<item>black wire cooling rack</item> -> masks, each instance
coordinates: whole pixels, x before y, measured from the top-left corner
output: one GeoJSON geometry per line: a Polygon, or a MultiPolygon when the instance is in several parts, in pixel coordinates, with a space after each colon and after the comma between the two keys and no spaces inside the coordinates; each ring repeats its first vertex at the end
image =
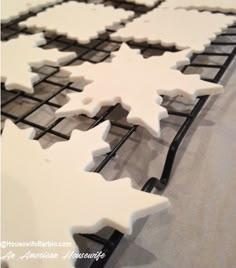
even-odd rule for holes
{"type": "MultiPolygon", "coordinates": [[[[68,139],[71,136],[56,129],[62,122],[66,122],[66,118],[53,119],[47,124],[41,123],[32,116],[36,113],[40,114],[42,109],[46,106],[53,110],[62,107],[54,100],[68,92],[79,92],[82,90],[71,83],[65,83],[55,78],[59,71],[59,68],[51,66],[44,66],[39,69],[33,69],[40,75],[41,79],[34,86],[35,90],[35,94],[28,94],[17,91],[6,91],[2,83],[2,98],[1,102],[2,114],[2,120],[9,118],[16,124],[33,127],[37,130],[35,138],[38,140],[44,138],[48,135],[53,136],[55,140],[68,139]],[[30,108],[25,111],[22,104],[22,106],[17,113],[12,107],[21,105],[24,100],[30,103],[30,108]],[[37,94],[41,87],[49,88],[49,93],[42,96],[37,94]]],[[[233,59],[236,53],[236,24],[224,31],[202,54],[194,54],[191,58],[191,63],[180,70],[185,73],[189,73],[191,68],[191,73],[203,73],[203,71],[213,70],[214,75],[204,75],[203,79],[210,82],[219,83],[233,59]],[[211,62],[209,58],[213,59],[214,57],[221,58],[221,62],[216,64],[211,62]],[[201,63],[197,62],[201,56],[201,63]]],[[[42,47],[49,48],[55,47],[63,51],[75,51],[78,57],[66,65],[77,64],[86,61],[97,63],[105,60],[109,57],[111,52],[119,48],[120,43],[109,39],[109,34],[114,31],[108,30],[107,32],[91,42],[87,45],[82,45],[63,36],[56,35],[45,33],[47,43],[42,47]]],[[[176,117],[181,117],[184,119],[173,139],[169,141],[169,146],[161,176],[160,178],[153,177],[147,180],[142,189],[142,191],[150,192],[154,190],[163,191],[169,182],[172,168],[178,148],[192,124],[210,96],[200,96],[189,112],[173,110],[168,109],[169,116],[176,117]]],[[[100,172],[109,162],[137,129],[137,126],[131,125],[127,123],[119,122],[119,120],[112,120],[112,115],[119,105],[116,105],[102,110],[100,114],[94,118],[88,119],[90,123],[89,128],[94,127],[109,117],[112,127],[117,128],[122,134],[119,139],[113,146],[111,152],[107,154],[104,158],[94,170],[96,172],[100,172]]],[[[82,236],[102,246],[102,251],[106,254],[105,258],[90,263],[89,267],[103,267],[107,262],[123,237],[123,234],[114,230],[108,239],[96,234],[83,234],[82,236]]],[[[1,38],[5,41],[16,37],[21,33],[28,34],[33,33],[25,28],[19,28],[17,24],[21,21],[36,14],[31,12],[13,21],[2,25],[1,38]]],[[[139,48],[144,56],[160,55],[167,51],[176,51],[175,47],[164,48],[158,45],[149,45],[145,43],[139,44],[129,42],[130,47],[139,48]]],[[[121,1],[104,1],[104,5],[111,5],[129,10],[133,10],[137,16],[150,10],[150,8],[121,1]]]]}

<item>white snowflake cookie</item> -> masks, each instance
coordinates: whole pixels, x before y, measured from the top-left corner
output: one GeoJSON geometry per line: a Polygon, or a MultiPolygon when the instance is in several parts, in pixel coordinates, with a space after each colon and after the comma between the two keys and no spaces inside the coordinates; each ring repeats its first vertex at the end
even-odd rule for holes
{"type": "Polygon", "coordinates": [[[173,53],[166,52],[161,56],[155,56],[148,58],[144,58],[137,50],[131,49],[124,43],[117,52],[112,52],[111,62],[104,62],[97,64],[85,63],[79,66],[65,67],[61,69],[65,71],[70,75],[70,80],[73,81],[84,78],[92,82],[86,86],[84,91],[80,93],[73,93],[68,95],[69,102],[55,112],[60,117],[84,114],[90,117],[95,116],[102,106],[113,105],[120,103],[129,113],[127,119],[129,123],[140,125],[147,129],[153,136],[159,137],[160,133],[160,120],[168,116],[167,110],[161,106],[162,100],[160,95],[164,95],[172,97],[180,95],[193,99],[201,95],[215,94],[223,92],[223,86],[201,80],[199,75],[186,75],[177,70],[178,67],[189,63],[190,50],[173,53]]]}
{"type": "Polygon", "coordinates": [[[17,38],[5,42],[1,42],[2,59],[1,62],[1,82],[4,82],[6,90],[13,90],[17,89],[25,92],[32,93],[34,92],[33,83],[39,81],[39,75],[32,72],[31,67],[39,68],[46,64],[57,66],[66,62],[76,57],[76,53],[72,52],[59,52],[56,48],[52,49],[45,49],[37,47],[46,43],[46,41],[42,33],[31,35],[21,35],[17,38]]]}
{"type": "Polygon", "coordinates": [[[129,235],[132,231],[132,226],[135,220],[150,214],[159,212],[169,206],[168,199],[159,195],[142,192],[131,187],[131,182],[129,178],[120,179],[110,182],[105,180],[100,174],[89,172],[94,164],[94,157],[108,152],[110,147],[104,140],[109,130],[111,124],[107,121],[86,132],[74,130],[69,141],[56,143],[47,149],[42,149],[38,141],[32,140],[34,133],[33,129],[21,130],[7,119],[2,136],[2,181],[1,214],[2,218],[1,235],[2,241],[41,241],[64,242],[70,243],[67,247],[18,247],[2,249],[1,256],[6,256],[11,249],[17,257],[13,259],[2,258],[10,267],[17,268],[65,268],[73,267],[73,260],[64,257],[76,248],[72,235],[76,233],[92,233],[96,232],[105,226],[110,226],[129,235]],[[35,254],[54,253],[58,255],[55,259],[44,256],[37,259],[17,258],[33,251],[35,254]]]}

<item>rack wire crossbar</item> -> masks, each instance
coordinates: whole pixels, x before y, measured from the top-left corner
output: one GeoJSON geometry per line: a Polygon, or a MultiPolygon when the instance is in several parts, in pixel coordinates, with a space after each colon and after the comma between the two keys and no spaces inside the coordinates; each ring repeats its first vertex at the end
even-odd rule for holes
{"type": "MultiPolygon", "coordinates": [[[[58,73],[59,68],[50,66],[46,66],[51,70],[39,80],[34,86],[35,87],[45,84],[56,88],[50,95],[44,98],[18,91],[7,91],[2,83],[2,94],[6,97],[1,100],[2,116],[9,118],[17,124],[22,124],[36,128],[37,132],[35,139],[38,140],[49,134],[59,138],[68,140],[70,136],[54,129],[66,118],[56,119],[46,126],[36,121],[30,120],[30,116],[35,112],[40,110],[44,105],[57,109],[61,107],[58,103],[54,102],[53,98],[68,90],[80,93],[81,89],[74,87],[72,83],[68,83],[64,84],[52,78],[58,73]],[[5,109],[23,98],[36,104],[30,110],[20,115],[17,115],[5,109]]],[[[196,103],[188,113],[179,111],[168,110],[169,115],[185,118],[170,144],[160,179],[153,177],[147,180],[141,190],[147,192],[151,192],[155,190],[163,191],[168,184],[177,151],[181,143],[209,97],[210,96],[201,96],[196,103]]],[[[76,51],[78,56],[68,64],[72,64],[78,61],[88,61],[94,63],[103,61],[109,57],[111,52],[115,50],[120,46],[119,42],[110,40],[109,33],[113,31],[109,30],[105,34],[101,36],[87,45],[81,45],[62,36],[57,35],[47,36],[47,44],[43,46],[46,48],[49,46],[56,47],[63,51],[76,51]],[[98,58],[94,59],[93,56],[99,54],[98,58]]],[[[200,54],[194,54],[191,58],[191,63],[181,70],[184,74],[190,66],[196,69],[207,68],[213,68],[217,70],[214,77],[204,77],[204,80],[211,82],[218,83],[225,73],[236,54],[236,41],[213,41],[210,46],[223,47],[232,47],[231,52],[224,52],[206,51],[200,54]],[[193,61],[199,56],[203,56],[207,57],[212,56],[225,57],[223,64],[197,63],[193,61]]],[[[102,245],[102,250],[106,255],[106,257],[97,261],[93,261],[90,266],[93,268],[104,267],[124,235],[115,229],[107,240],[95,234],[82,234],[80,235],[101,245],[102,245]]],[[[123,131],[123,135],[101,162],[94,170],[94,172],[100,172],[137,129],[137,126],[121,123],[116,120],[110,120],[112,126],[118,128],[123,131]]],[[[31,34],[31,31],[24,28],[19,28],[17,24],[20,21],[36,14],[31,12],[7,24],[2,24],[2,39],[6,41],[17,36],[19,34],[31,34]]],[[[140,49],[142,54],[153,51],[153,55],[159,55],[166,51],[176,51],[175,47],[167,48],[159,46],[129,42],[130,46],[140,49]]],[[[151,9],[122,1],[111,1],[112,5],[135,11],[137,15],[144,13],[151,9]]],[[[106,108],[103,113],[91,119],[93,121],[89,128],[94,127],[103,121],[115,111],[118,105],[106,108]]],[[[219,35],[222,37],[235,37],[236,35],[236,24],[228,28],[235,31],[235,32],[226,32],[219,35]]]]}

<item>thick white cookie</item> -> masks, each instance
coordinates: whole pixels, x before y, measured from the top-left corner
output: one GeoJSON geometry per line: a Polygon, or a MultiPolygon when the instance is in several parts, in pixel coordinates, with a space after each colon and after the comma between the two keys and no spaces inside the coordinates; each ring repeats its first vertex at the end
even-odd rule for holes
{"type": "Polygon", "coordinates": [[[10,267],[17,268],[67,268],[72,267],[73,259],[63,258],[69,252],[76,249],[72,236],[75,233],[93,233],[108,225],[128,234],[132,233],[132,225],[136,219],[164,209],[169,206],[168,199],[159,195],[146,193],[132,188],[129,177],[110,182],[106,181],[100,174],[88,172],[94,164],[93,157],[107,153],[110,147],[104,140],[110,127],[109,121],[107,121],[90,130],[85,132],[74,130],[69,141],[59,142],[47,149],[42,149],[38,141],[32,140],[33,129],[21,130],[10,121],[6,121],[2,139],[2,186],[1,209],[2,221],[1,232],[3,241],[29,242],[31,241],[72,242],[68,247],[18,247],[2,249],[1,256],[5,256],[11,250],[18,256],[14,259],[3,259],[10,267]],[[18,259],[18,257],[23,256],[30,251],[40,254],[47,252],[51,254],[58,253],[58,257],[54,259],[43,258],[33,259],[18,259]]]}
{"type": "Polygon", "coordinates": [[[172,53],[167,52],[161,56],[154,56],[146,59],[135,50],[130,48],[124,43],[118,52],[112,53],[112,58],[111,62],[105,62],[97,64],[85,63],[78,66],[72,66],[61,68],[70,74],[70,80],[75,81],[82,78],[91,81],[82,93],[73,93],[68,95],[69,102],[55,112],[59,116],[69,116],[79,114],[85,114],[91,117],[95,116],[102,106],[120,104],[129,112],[127,119],[129,123],[140,125],[144,127],[153,135],[157,137],[160,135],[160,120],[168,116],[166,109],[161,106],[162,100],[161,95],[173,96],[182,95],[189,98],[194,98],[200,95],[221,93],[223,89],[221,85],[207,82],[201,80],[199,75],[186,75],[175,69],[179,66],[189,63],[190,50],[185,50],[180,52],[172,53]]]}
{"type": "Polygon", "coordinates": [[[36,16],[30,18],[20,23],[21,26],[34,27],[46,30],[53,31],[59,34],[65,35],[69,38],[74,39],[81,43],[89,43],[91,39],[97,38],[99,34],[104,33],[106,29],[131,18],[135,14],[131,11],[126,11],[122,9],[116,9],[110,6],[105,7],[104,5],[98,4],[93,4],[81,3],[73,1],[69,1],[71,2],[64,3],[51,8],[49,8],[45,11],[40,13],[36,16]]]}
{"type": "Polygon", "coordinates": [[[217,11],[231,13],[236,13],[236,1],[234,0],[165,0],[161,5],[160,7],[167,8],[183,8],[190,9],[192,8],[202,10],[217,11]]]}
{"type": "Polygon", "coordinates": [[[62,0],[2,0],[1,11],[1,22],[6,23],[13,19],[17,18],[18,16],[23,15],[29,12],[30,11],[35,11],[39,10],[43,7],[44,7],[57,3],[62,2],[62,0]]]}
{"type": "Polygon", "coordinates": [[[236,16],[227,16],[223,14],[213,14],[209,12],[201,12],[194,10],[189,11],[180,9],[173,9],[157,8],[135,19],[131,22],[127,23],[125,27],[120,29],[111,35],[112,40],[125,41],[133,40],[136,42],[147,42],[151,44],[160,44],[164,46],[175,46],[179,49],[191,48],[194,52],[198,53],[203,52],[205,48],[211,43],[222,30],[233,24],[236,20],[236,16]]]}
{"type": "Polygon", "coordinates": [[[2,59],[1,62],[1,81],[5,83],[5,88],[8,90],[14,90],[16,89],[24,91],[24,92],[33,93],[34,89],[32,84],[38,80],[39,80],[39,76],[31,71],[31,67],[36,67],[38,68],[46,64],[57,66],[70,60],[76,57],[76,53],[72,52],[61,52],[56,49],[45,49],[37,47],[46,43],[42,33],[31,35],[20,35],[19,37],[6,42],[1,42],[2,59]]]}

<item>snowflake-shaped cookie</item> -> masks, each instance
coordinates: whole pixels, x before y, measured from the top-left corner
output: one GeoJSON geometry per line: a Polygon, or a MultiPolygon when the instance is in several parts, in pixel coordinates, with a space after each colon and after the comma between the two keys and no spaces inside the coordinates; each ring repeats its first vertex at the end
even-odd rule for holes
{"type": "Polygon", "coordinates": [[[1,64],[1,81],[5,83],[5,89],[10,90],[18,89],[32,94],[34,90],[32,84],[40,79],[39,75],[31,72],[31,67],[39,68],[46,64],[57,66],[70,60],[76,57],[76,53],[72,52],[61,52],[56,49],[44,49],[37,47],[46,43],[42,33],[31,35],[20,35],[19,37],[6,42],[1,42],[2,57],[1,64]]]}
{"type": "Polygon", "coordinates": [[[232,24],[236,21],[236,16],[227,16],[223,14],[213,14],[209,12],[201,12],[194,10],[181,10],[160,8],[156,8],[150,12],[143,15],[135,19],[130,23],[128,23],[125,27],[120,29],[111,35],[112,40],[125,41],[133,40],[136,42],[143,42],[145,41],[151,44],[156,44],[160,43],[164,46],[175,46],[179,49],[191,48],[194,52],[199,53],[204,51],[205,47],[209,45],[223,29],[232,24]]]}
{"type": "Polygon", "coordinates": [[[216,11],[225,12],[236,13],[236,1],[234,0],[167,0],[163,2],[160,7],[167,8],[183,8],[190,9],[192,8],[202,10],[216,11]]]}
{"type": "MultiPolygon", "coordinates": [[[[75,248],[72,237],[72,233],[94,233],[107,225],[129,234],[132,230],[132,224],[136,219],[161,210],[169,206],[168,198],[139,191],[131,187],[129,178],[120,179],[111,182],[105,181],[100,174],[88,172],[94,164],[93,157],[109,152],[109,146],[104,140],[111,124],[107,121],[92,129],[85,132],[74,130],[69,141],[59,142],[47,149],[42,149],[38,141],[32,140],[33,129],[20,130],[10,121],[6,121],[2,137],[2,240],[9,241],[39,241],[72,242],[72,246],[64,248],[57,247],[47,248],[13,248],[14,253],[20,256],[29,250],[40,253],[47,252],[56,252],[61,256],[55,260],[44,259],[27,261],[9,260],[10,267],[17,268],[49,268],[73,267],[69,261],[61,258],[75,248]]],[[[2,253],[2,257],[11,249],[7,248],[2,253]]]]}
{"type": "Polygon", "coordinates": [[[59,34],[65,35],[72,39],[76,39],[79,43],[89,43],[91,39],[96,38],[101,34],[105,32],[108,28],[127,20],[134,16],[134,12],[130,11],[126,11],[122,9],[116,9],[111,6],[105,6],[101,4],[94,4],[80,3],[73,1],[69,1],[71,2],[64,3],[51,8],[49,8],[45,11],[37,14],[37,16],[28,19],[20,23],[21,26],[32,27],[53,31],[59,34]],[[63,23],[61,22],[63,17],[63,23]]]}
{"type": "Polygon", "coordinates": [[[118,52],[112,53],[112,62],[105,62],[97,64],[85,63],[79,66],[64,67],[62,69],[69,73],[72,81],[82,78],[92,81],[92,83],[88,84],[83,92],[68,95],[69,102],[55,112],[59,116],[69,116],[79,114],[85,114],[92,117],[97,113],[102,106],[113,105],[120,103],[129,113],[127,118],[128,122],[140,125],[144,127],[153,135],[158,137],[160,130],[159,121],[163,118],[167,117],[167,110],[161,106],[162,100],[161,95],[166,95],[172,97],[178,95],[182,95],[192,99],[200,95],[221,93],[223,89],[221,85],[207,82],[201,80],[199,75],[186,75],[175,69],[179,66],[189,63],[189,58],[190,50],[185,50],[180,52],[172,53],[167,52],[161,56],[155,56],[145,59],[137,50],[131,49],[124,43],[118,52]]]}
{"type": "Polygon", "coordinates": [[[2,0],[1,19],[2,23],[6,23],[13,19],[17,18],[18,16],[23,15],[29,12],[30,11],[36,11],[44,7],[51,5],[55,3],[62,2],[63,0],[14,0],[2,0]]]}

